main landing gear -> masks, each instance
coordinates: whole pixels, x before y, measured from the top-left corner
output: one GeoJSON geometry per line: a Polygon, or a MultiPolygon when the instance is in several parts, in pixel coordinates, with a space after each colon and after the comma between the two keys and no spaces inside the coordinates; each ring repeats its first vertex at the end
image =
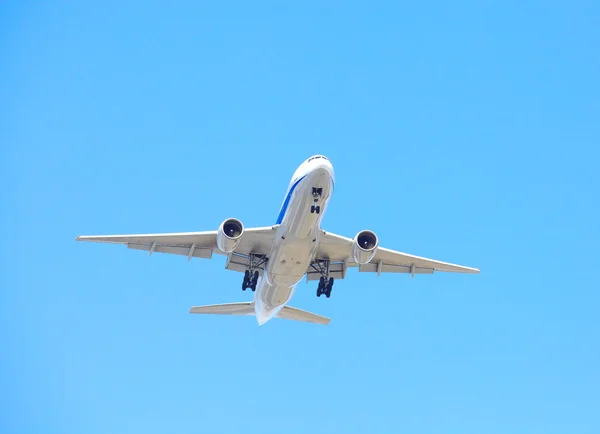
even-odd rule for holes
{"type": "Polygon", "coordinates": [[[334,283],[334,279],[330,277],[328,279],[322,276],[319,280],[319,284],[317,290],[317,297],[320,297],[323,293],[329,299],[331,295],[331,291],[334,283]]]}
{"type": "Polygon", "coordinates": [[[331,293],[334,282],[334,278],[329,277],[329,260],[317,260],[311,264],[312,269],[321,274],[316,294],[318,298],[319,297],[324,294],[328,299],[331,295],[331,293]]]}
{"type": "Polygon", "coordinates": [[[248,257],[248,267],[245,271],[242,286],[242,290],[245,291],[248,287],[254,292],[256,288],[258,282],[259,274],[258,268],[265,268],[266,266],[267,259],[265,255],[251,254],[250,253],[248,257]]]}
{"type": "Polygon", "coordinates": [[[244,277],[242,285],[242,290],[245,291],[249,287],[252,291],[256,291],[256,286],[258,281],[259,273],[258,271],[253,271],[255,272],[251,273],[250,270],[246,270],[244,274],[244,277]]]}
{"type": "Polygon", "coordinates": [[[319,214],[320,212],[320,207],[321,206],[317,205],[318,201],[322,194],[322,188],[319,188],[313,187],[312,192],[314,203],[311,207],[310,210],[311,213],[315,213],[319,214]]]}

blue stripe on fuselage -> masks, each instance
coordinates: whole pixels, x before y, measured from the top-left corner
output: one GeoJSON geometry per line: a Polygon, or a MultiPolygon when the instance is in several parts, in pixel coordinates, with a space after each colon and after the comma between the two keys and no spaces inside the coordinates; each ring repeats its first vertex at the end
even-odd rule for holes
{"type": "Polygon", "coordinates": [[[293,193],[295,189],[300,182],[300,181],[306,177],[306,175],[304,175],[304,176],[300,178],[295,182],[294,183],[289,190],[288,194],[285,199],[283,204],[276,222],[276,224],[281,224],[281,223],[286,212],[293,193]]]}

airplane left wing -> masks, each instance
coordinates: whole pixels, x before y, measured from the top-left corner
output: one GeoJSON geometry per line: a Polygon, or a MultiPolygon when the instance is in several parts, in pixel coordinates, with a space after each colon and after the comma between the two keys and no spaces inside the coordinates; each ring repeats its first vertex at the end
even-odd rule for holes
{"type": "MultiPolygon", "coordinates": [[[[393,273],[427,274],[432,274],[436,271],[477,274],[481,271],[478,269],[430,259],[388,249],[379,247],[374,257],[368,264],[360,265],[354,262],[351,256],[353,239],[323,231],[318,251],[315,259],[326,259],[330,261],[330,268],[333,272],[331,277],[344,278],[347,267],[358,267],[360,272],[393,273]]],[[[309,272],[308,280],[312,280],[311,273],[309,272]]],[[[314,278],[319,278],[319,274],[315,273],[314,278]]]]}
{"type": "MultiPolygon", "coordinates": [[[[218,254],[226,254],[218,249],[216,241],[217,237],[217,231],[199,232],[119,235],[107,235],[77,236],[76,241],[96,242],[126,245],[130,249],[147,251],[151,254],[155,252],[187,256],[189,261],[192,257],[210,259],[213,253],[218,254]]],[[[251,254],[266,255],[271,247],[275,233],[275,227],[260,227],[258,228],[245,228],[244,233],[234,251],[238,256],[246,257],[251,254]]]]}

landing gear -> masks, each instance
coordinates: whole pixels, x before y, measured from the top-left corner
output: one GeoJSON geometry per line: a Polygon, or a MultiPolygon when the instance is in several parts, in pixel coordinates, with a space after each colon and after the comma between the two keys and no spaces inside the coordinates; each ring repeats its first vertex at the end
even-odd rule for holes
{"type": "Polygon", "coordinates": [[[330,278],[326,279],[325,277],[321,277],[319,281],[319,284],[317,290],[317,297],[320,297],[323,293],[329,299],[331,295],[331,291],[334,283],[334,279],[330,278]]]}
{"type": "Polygon", "coordinates": [[[249,287],[252,291],[256,291],[256,286],[258,281],[259,273],[258,271],[254,271],[252,274],[249,270],[246,270],[244,274],[244,279],[242,285],[242,290],[245,291],[249,287]]]}
{"type": "Polygon", "coordinates": [[[317,205],[318,201],[322,194],[322,188],[319,188],[313,187],[312,192],[314,203],[311,207],[310,210],[311,213],[315,213],[319,214],[320,212],[320,207],[321,206],[317,205]]]}
{"type": "Polygon", "coordinates": [[[329,260],[320,260],[312,263],[311,266],[314,270],[321,274],[321,275],[316,293],[317,297],[319,297],[324,294],[328,298],[330,298],[332,289],[334,282],[334,278],[329,277],[329,260]]]}
{"type": "Polygon", "coordinates": [[[244,277],[242,285],[242,290],[245,291],[248,287],[254,292],[256,288],[258,281],[259,276],[259,272],[256,268],[264,268],[267,261],[266,256],[262,255],[250,254],[248,258],[249,262],[248,269],[244,273],[244,277]]]}

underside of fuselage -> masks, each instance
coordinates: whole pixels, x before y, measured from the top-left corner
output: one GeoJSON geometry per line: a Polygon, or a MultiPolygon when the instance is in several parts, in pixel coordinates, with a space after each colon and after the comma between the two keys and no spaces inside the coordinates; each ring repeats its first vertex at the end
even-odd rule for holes
{"type": "Polygon", "coordinates": [[[258,323],[262,324],[277,315],[293,296],[297,283],[304,277],[313,259],[318,246],[319,239],[318,235],[321,221],[332,193],[334,184],[332,167],[328,160],[322,159],[302,164],[294,175],[279,215],[277,232],[262,279],[257,287],[255,295],[255,312],[258,323]]]}

